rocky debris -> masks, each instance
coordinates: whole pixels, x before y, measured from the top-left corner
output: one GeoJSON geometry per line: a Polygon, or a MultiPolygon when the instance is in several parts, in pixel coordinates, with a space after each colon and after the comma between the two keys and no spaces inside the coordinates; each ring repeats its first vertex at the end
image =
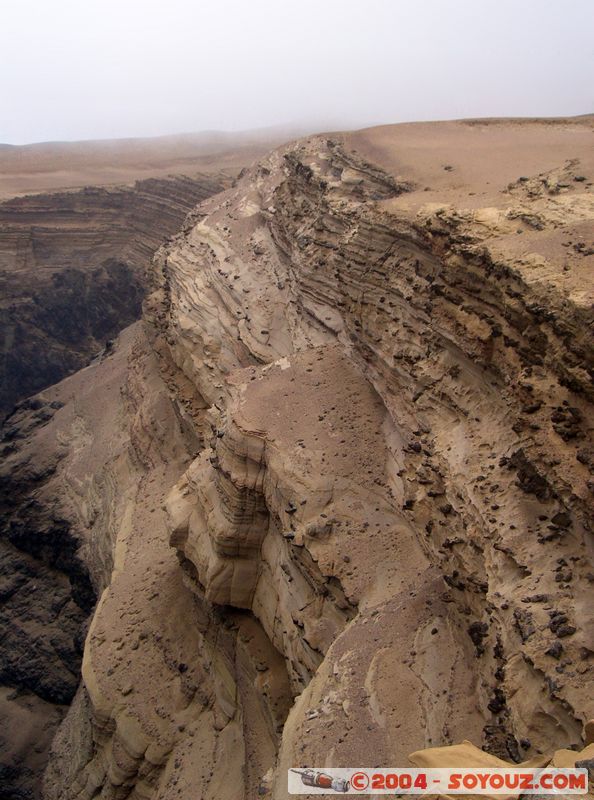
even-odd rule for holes
{"type": "Polygon", "coordinates": [[[572,188],[571,181],[581,183],[586,177],[574,174],[578,164],[575,159],[570,159],[562,166],[530,177],[520,176],[516,181],[508,183],[507,190],[512,196],[522,196],[531,200],[547,196],[555,196],[566,192],[572,188]]]}
{"type": "Polygon", "coordinates": [[[559,638],[563,638],[575,634],[577,629],[572,625],[568,624],[568,616],[564,613],[559,611],[555,611],[550,614],[551,618],[549,624],[550,630],[559,638]]]}
{"type": "Polygon", "coordinates": [[[523,609],[514,609],[514,624],[520,635],[522,642],[527,642],[528,640],[536,631],[533,621],[533,617],[531,613],[523,609]]]}
{"type": "Polygon", "coordinates": [[[558,660],[561,656],[563,652],[563,647],[562,643],[558,641],[554,641],[551,645],[545,652],[545,654],[550,656],[558,660]]]}
{"type": "Polygon", "coordinates": [[[568,441],[579,436],[581,431],[581,413],[578,408],[561,405],[551,414],[551,421],[555,431],[564,441],[568,441]]]}
{"type": "Polygon", "coordinates": [[[500,466],[505,466],[510,470],[515,469],[517,472],[517,482],[522,491],[528,494],[533,494],[541,501],[547,500],[553,497],[554,493],[549,483],[545,477],[526,456],[523,450],[521,449],[514,452],[509,458],[505,457],[500,460],[500,466]]]}
{"type": "Polygon", "coordinates": [[[488,635],[488,626],[486,623],[474,622],[469,626],[468,631],[470,637],[476,649],[477,656],[481,655],[486,651],[483,645],[483,641],[488,635]]]}

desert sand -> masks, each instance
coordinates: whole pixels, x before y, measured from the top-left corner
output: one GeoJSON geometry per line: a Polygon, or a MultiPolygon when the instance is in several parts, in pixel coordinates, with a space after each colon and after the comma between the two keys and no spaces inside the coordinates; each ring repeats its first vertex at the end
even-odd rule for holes
{"type": "Polygon", "coordinates": [[[71,142],[53,142],[17,146],[0,144],[0,200],[22,195],[48,191],[80,189],[86,186],[126,185],[149,178],[162,178],[172,174],[191,174],[227,170],[233,174],[275,146],[299,135],[293,130],[272,128],[255,131],[233,133],[217,132],[193,133],[158,137],[71,142]]]}

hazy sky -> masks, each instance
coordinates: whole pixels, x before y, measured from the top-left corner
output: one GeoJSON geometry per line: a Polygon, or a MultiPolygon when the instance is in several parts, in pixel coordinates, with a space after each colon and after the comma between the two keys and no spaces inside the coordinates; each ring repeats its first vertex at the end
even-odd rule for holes
{"type": "Polygon", "coordinates": [[[0,142],[21,143],[37,141],[150,135],[212,129],[235,130],[294,123],[324,127],[353,127],[382,122],[498,115],[570,115],[594,112],[594,0],[0,0],[0,142]]]}

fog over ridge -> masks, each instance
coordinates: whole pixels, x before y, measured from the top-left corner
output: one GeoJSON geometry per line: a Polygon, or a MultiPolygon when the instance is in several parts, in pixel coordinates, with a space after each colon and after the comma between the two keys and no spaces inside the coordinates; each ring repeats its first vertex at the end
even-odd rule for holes
{"type": "Polygon", "coordinates": [[[189,0],[105,0],[82,3],[71,0],[25,0],[4,6],[0,34],[0,142],[9,143],[148,136],[203,130],[245,130],[281,125],[309,128],[347,128],[391,122],[485,116],[562,116],[587,113],[594,109],[591,32],[594,28],[594,5],[588,0],[576,0],[566,5],[535,0],[483,0],[424,0],[421,4],[394,0],[336,0],[288,2],[226,0],[193,2],[189,0]]]}

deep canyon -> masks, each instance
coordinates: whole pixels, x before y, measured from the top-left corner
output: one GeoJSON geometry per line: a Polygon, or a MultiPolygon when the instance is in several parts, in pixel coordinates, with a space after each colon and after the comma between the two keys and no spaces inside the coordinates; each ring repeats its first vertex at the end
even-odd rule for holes
{"type": "Polygon", "coordinates": [[[521,762],[559,748],[583,749],[583,725],[594,716],[593,415],[594,121],[586,117],[562,120],[488,120],[402,125],[306,137],[272,150],[244,168],[147,178],[134,184],[25,195],[0,203],[3,364],[0,560],[1,714],[0,798],[159,800],[286,798],[289,766],[407,765],[410,752],[468,740],[505,761],[521,762]]]}

